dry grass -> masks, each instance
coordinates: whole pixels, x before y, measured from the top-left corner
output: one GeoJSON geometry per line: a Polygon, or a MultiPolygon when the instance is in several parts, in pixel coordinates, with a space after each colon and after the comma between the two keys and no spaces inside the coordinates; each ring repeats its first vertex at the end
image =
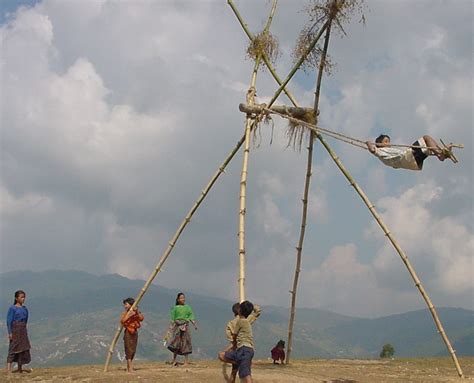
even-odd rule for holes
{"type": "MultiPolygon", "coordinates": [[[[293,120],[288,120],[288,124],[287,126],[286,133],[288,140],[287,147],[292,147],[296,151],[301,151],[302,146],[303,142],[306,142],[305,137],[309,137],[312,131],[305,126],[300,124],[293,120]]],[[[313,125],[316,121],[316,116],[314,110],[310,112],[308,111],[303,117],[297,118],[313,125]]]]}
{"type": "MultiPolygon", "coordinates": [[[[458,382],[457,374],[450,358],[422,358],[400,359],[386,361],[378,360],[294,360],[290,366],[273,365],[269,360],[259,360],[253,362],[252,373],[255,383],[272,382],[276,383],[291,382],[331,382],[335,383],[364,382],[372,383],[393,382],[458,382]]],[[[222,365],[217,361],[195,361],[187,367],[182,366],[173,367],[162,362],[137,362],[136,371],[132,374],[126,374],[124,365],[111,365],[109,373],[102,373],[102,365],[47,368],[34,368],[30,374],[12,374],[8,377],[5,372],[0,372],[0,380],[7,382],[65,382],[166,382],[170,383],[185,382],[200,382],[219,383],[224,381],[222,365]]],[[[461,357],[460,362],[468,381],[474,381],[474,357],[461,357]]]]}
{"type": "MultiPolygon", "coordinates": [[[[359,14],[361,22],[365,23],[364,8],[364,0],[312,0],[308,6],[303,9],[308,15],[309,19],[300,33],[293,54],[293,58],[296,63],[305,52],[319,31],[320,27],[328,20],[332,20],[332,28],[342,35],[346,35],[343,25],[349,22],[355,14],[359,14]]],[[[319,44],[311,52],[301,66],[304,70],[308,70],[318,66],[322,53],[322,49],[319,44]]],[[[331,74],[335,65],[327,55],[324,64],[324,68],[327,74],[331,74]]]]}
{"type": "MultiPolygon", "coordinates": [[[[247,57],[255,61],[258,56],[263,56],[263,54],[266,54],[271,63],[274,64],[280,55],[279,44],[277,39],[269,32],[264,31],[255,36],[255,37],[249,44],[247,51],[247,57]]],[[[260,66],[264,68],[267,66],[260,66]]]]}
{"type": "Polygon", "coordinates": [[[292,147],[296,151],[300,152],[304,141],[306,143],[305,137],[310,138],[309,137],[312,132],[304,126],[293,122],[289,120],[287,128],[286,133],[288,140],[287,147],[292,147]]]}

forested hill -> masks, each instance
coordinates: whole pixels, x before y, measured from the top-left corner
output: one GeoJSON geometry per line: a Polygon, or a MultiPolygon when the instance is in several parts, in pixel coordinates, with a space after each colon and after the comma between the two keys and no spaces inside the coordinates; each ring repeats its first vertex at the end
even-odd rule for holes
{"type": "MultiPolygon", "coordinates": [[[[123,298],[135,295],[143,285],[143,281],[129,279],[116,275],[97,276],[78,271],[47,271],[43,272],[12,272],[0,274],[0,307],[5,316],[15,290],[22,289],[27,292],[27,306],[30,312],[29,334],[32,344],[33,363],[40,365],[92,364],[103,362],[107,348],[117,326],[123,298]]],[[[396,356],[436,356],[447,355],[447,351],[438,334],[428,309],[374,319],[355,318],[316,309],[299,309],[296,318],[294,341],[294,357],[353,358],[367,358],[378,357],[383,344],[390,343],[395,347],[396,356]]],[[[218,350],[225,345],[224,328],[227,321],[232,317],[231,306],[233,302],[209,297],[185,291],[189,303],[193,306],[199,325],[199,330],[193,333],[193,358],[214,358],[218,350]]],[[[144,360],[163,360],[169,357],[169,352],[163,347],[162,339],[168,325],[168,313],[178,292],[153,284],[140,305],[146,319],[141,330],[137,358],[144,360]]],[[[474,311],[455,308],[438,308],[439,315],[458,355],[474,355],[474,311]]],[[[254,327],[257,359],[267,357],[272,346],[280,339],[286,339],[288,312],[286,308],[264,306],[262,315],[254,327]]],[[[1,339],[6,339],[5,319],[0,324],[1,339]]],[[[123,358],[121,341],[114,357],[123,358]]],[[[5,356],[7,345],[6,341],[0,345],[0,353],[5,356]]]]}

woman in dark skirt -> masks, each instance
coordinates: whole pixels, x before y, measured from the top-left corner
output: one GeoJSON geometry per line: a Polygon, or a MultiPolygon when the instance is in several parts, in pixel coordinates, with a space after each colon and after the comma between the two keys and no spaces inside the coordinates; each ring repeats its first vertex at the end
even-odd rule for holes
{"type": "Polygon", "coordinates": [[[177,355],[184,355],[185,359],[184,365],[188,365],[188,355],[192,353],[192,347],[191,336],[189,328],[189,323],[191,322],[197,331],[197,328],[193,311],[191,307],[185,303],[185,295],[180,292],[177,296],[175,305],[171,311],[170,315],[171,319],[171,328],[170,326],[171,336],[168,344],[168,348],[173,354],[173,359],[172,364],[177,366],[176,359],[177,355]]]}
{"type": "Polygon", "coordinates": [[[18,372],[21,373],[23,372],[22,366],[31,362],[30,350],[31,346],[28,337],[27,330],[28,312],[27,308],[23,305],[27,296],[24,291],[18,289],[15,293],[14,304],[9,308],[7,316],[7,326],[9,337],[9,347],[7,359],[7,372],[12,372],[12,363],[16,362],[18,366],[18,372]]]}
{"type": "Polygon", "coordinates": [[[141,323],[144,319],[144,315],[139,311],[137,306],[134,310],[130,310],[135,302],[134,298],[127,298],[123,300],[124,310],[121,316],[120,322],[124,327],[124,345],[125,355],[127,362],[127,372],[133,372],[133,360],[136,352],[138,340],[138,330],[141,326],[141,323]]]}

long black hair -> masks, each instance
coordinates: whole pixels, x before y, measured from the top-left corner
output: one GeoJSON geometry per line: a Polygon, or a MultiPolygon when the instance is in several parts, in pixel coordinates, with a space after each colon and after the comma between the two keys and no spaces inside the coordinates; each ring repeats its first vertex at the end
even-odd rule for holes
{"type": "Polygon", "coordinates": [[[14,300],[13,305],[16,305],[17,303],[17,299],[21,294],[25,295],[26,298],[26,293],[22,290],[17,290],[14,294],[14,300]]]}
{"type": "Polygon", "coordinates": [[[185,294],[181,292],[177,294],[175,305],[179,305],[179,298],[182,294],[184,296],[185,294]]]}

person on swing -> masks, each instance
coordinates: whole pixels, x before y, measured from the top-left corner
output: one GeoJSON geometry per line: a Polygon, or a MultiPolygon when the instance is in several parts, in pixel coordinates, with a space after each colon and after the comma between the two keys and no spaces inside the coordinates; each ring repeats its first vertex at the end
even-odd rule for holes
{"type": "Polygon", "coordinates": [[[436,141],[431,136],[425,135],[412,144],[413,147],[404,148],[398,147],[391,147],[389,135],[381,134],[376,138],[375,143],[368,141],[366,143],[368,150],[378,158],[386,165],[396,169],[401,168],[411,170],[422,170],[424,160],[429,156],[432,155],[436,156],[440,161],[444,161],[447,157],[436,141]]]}

